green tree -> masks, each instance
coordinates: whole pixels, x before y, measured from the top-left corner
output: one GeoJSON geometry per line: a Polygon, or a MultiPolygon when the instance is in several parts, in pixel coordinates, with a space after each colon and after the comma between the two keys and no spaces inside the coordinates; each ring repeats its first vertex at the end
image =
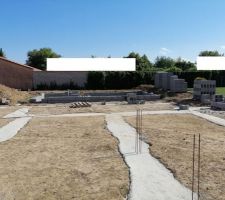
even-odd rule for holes
{"type": "Polygon", "coordinates": [[[153,67],[153,65],[145,54],[142,56],[140,56],[140,54],[133,52],[132,52],[126,57],[124,58],[136,58],[136,70],[139,71],[148,71],[152,69],[153,67]]]}
{"type": "Polygon", "coordinates": [[[0,57],[6,57],[4,51],[3,52],[2,48],[0,48],[0,57]]]}
{"type": "Polygon", "coordinates": [[[46,70],[47,60],[47,58],[57,58],[61,57],[60,55],[56,53],[50,48],[42,48],[38,50],[36,49],[33,50],[28,52],[27,54],[28,58],[26,62],[26,64],[31,66],[42,70],[46,70]]]}
{"type": "Polygon", "coordinates": [[[209,51],[205,50],[207,51],[201,51],[199,54],[199,56],[224,56],[224,54],[221,54],[217,51],[209,51]]]}
{"type": "MultiPolygon", "coordinates": [[[[224,54],[221,54],[217,51],[209,51],[205,50],[207,51],[203,51],[199,53],[199,56],[224,56],[224,54]]],[[[211,81],[212,77],[213,72],[211,70],[210,73],[209,78],[211,81]]],[[[221,72],[217,72],[218,74],[221,72]]]]}
{"type": "Polygon", "coordinates": [[[182,60],[181,58],[178,58],[175,63],[175,67],[181,69],[182,71],[189,72],[197,71],[196,65],[193,63],[189,61],[182,60]]]}
{"type": "Polygon", "coordinates": [[[155,61],[154,67],[159,70],[165,70],[169,68],[173,68],[175,66],[175,62],[172,58],[163,56],[161,57],[157,57],[155,61]]]}

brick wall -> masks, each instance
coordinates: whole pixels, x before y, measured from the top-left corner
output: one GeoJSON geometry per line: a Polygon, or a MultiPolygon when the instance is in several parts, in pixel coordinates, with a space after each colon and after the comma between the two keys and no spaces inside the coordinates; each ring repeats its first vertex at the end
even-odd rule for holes
{"type": "Polygon", "coordinates": [[[6,85],[7,86],[13,88],[24,90],[32,89],[33,83],[33,77],[32,79],[33,73],[33,68],[15,63],[10,61],[6,59],[0,58],[0,84],[6,85]]]}

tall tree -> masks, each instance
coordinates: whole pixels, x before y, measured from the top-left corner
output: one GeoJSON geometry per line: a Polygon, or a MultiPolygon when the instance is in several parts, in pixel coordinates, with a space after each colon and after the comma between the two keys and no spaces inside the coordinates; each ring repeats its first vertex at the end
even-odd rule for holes
{"type": "Polygon", "coordinates": [[[172,58],[163,56],[161,57],[157,57],[155,61],[154,67],[159,70],[165,70],[169,68],[174,68],[175,64],[175,62],[172,58]]]}
{"type": "Polygon", "coordinates": [[[207,51],[201,51],[199,54],[199,56],[224,56],[224,54],[221,54],[217,51],[209,51],[205,50],[207,51]]]}
{"type": "Polygon", "coordinates": [[[133,52],[132,52],[125,58],[136,58],[136,70],[139,71],[147,71],[151,70],[153,66],[149,59],[148,58],[145,54],[142,56],[140,56],[140,54],[133,52]]]}
{"type": "Polygon", "coordinates": [[[31,66],[42,70],[46,70],[47,60],[47,58],[58,58],[62,56],[56,53],[50,48],[42,48],[38,50],[36,49],[33,50],[28,52],[27,54],[28,58],[26,62],[26,64],[31,66]]]}
{"type": "Polygon", "coordinates": [[[4,51],[3,52],[2,48],[0,48],[0,57],[6,57],[4,51]]]}
{"type": "Polygon", "coordinates": [[[192,72],[197,71],[196,65],[193,63],[189,61],[182,60],[181,58],[178,58],[175,63],[175,67],[181,69],[183,71],[188,72],[192,72]]]}

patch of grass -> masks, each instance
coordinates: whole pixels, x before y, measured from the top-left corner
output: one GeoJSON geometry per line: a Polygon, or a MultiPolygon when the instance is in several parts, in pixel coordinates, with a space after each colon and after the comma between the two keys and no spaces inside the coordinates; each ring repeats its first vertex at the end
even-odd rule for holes
{"type": "MultiPolygon", "coordinates": [[[[217,87],[216,90],[216,94],[220,94],[225,95],[225,87],[217,87]]],[[[188,88],[188,91],[193,92],[193,88],[188,88]]]]}
{"type": "Polygon", "coordinates": [[[225,95],[225,87],[217,87],[216,89],[216,93],[219,94],[225,95]]]}

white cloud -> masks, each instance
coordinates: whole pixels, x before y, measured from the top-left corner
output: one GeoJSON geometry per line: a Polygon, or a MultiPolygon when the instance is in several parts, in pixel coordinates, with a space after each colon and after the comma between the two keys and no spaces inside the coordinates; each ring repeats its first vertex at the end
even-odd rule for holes
{"type": "Polygon", "coordinates": [[[171,51],[171,50],[165,47],[161,47],[159,52],[160,54],[166,56],[164,55],[168,55],[171,51]]]}
{"type": "Polygon", "coordinates": [[[225,50],[225,45],[222,45],[220,48],[225,50]]]}

